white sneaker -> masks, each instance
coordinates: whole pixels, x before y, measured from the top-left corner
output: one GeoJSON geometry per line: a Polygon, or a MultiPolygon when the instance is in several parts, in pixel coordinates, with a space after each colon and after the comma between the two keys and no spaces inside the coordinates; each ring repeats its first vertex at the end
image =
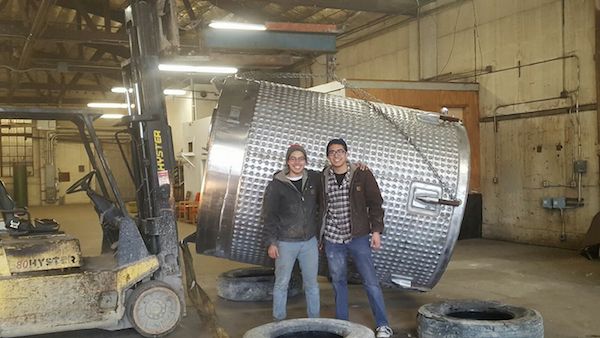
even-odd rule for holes
{"type": "Polygon", "coordinates": [[[377,327],[375,331],[376,333],[376,337],[379,338],[388,338],[392,337],[393,333],[393,330],[388,326],[379,326],[381,327],[377,327]]]}

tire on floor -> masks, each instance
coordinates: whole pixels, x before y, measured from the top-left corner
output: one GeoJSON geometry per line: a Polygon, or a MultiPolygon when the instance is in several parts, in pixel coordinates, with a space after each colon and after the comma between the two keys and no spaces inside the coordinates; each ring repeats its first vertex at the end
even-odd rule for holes
{"type": "MultiPolygon", "coordinates": [[[[217,278],[217,293],[219,297],[233,301],[267,301],[272,300],[272,294],[275,277],[273,268],[261,267],[253,267],[249,268],[243,268],[231,270],[223,273],[217,278]]],[[[302,284],[301,279],[295,272],[292,276],[288,290],[288,297],[292,297],[299,294],[302,290],[302,284]]]]}
{"type": "Polygon", "coordinates": [[[341,320],[322,318],[301,318],[269,323],[252,329],[248,331],[244,334],[243,338],[267,338],[276,337],[281,338],[304,337],[334,337],[355,338],[373,338],[374,334],[372,330],[364,326],[359,324],[341,320]]]}
{"type": "Polygon", "coordinates": [[[468,300],[451,300],[423,305],[418,311],[417,319],[419,338],[459,338],[492,337],[513,338],[543,338],[544,334],[542,317],[538,311],[531,309],[490,301],[468,300]]]}

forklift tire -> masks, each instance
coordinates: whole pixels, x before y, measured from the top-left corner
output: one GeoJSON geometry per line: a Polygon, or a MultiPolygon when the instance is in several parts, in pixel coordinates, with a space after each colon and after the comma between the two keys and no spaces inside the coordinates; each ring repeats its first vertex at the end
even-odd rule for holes
{"type": "Polygon", "coordinates": [[[543,320],[540,313],[536,310],[489,301],[467,300],[450,300],[446,301],[423,305],[418,311],[417,317],[419,338],[465,338],[488,337],[517,338],[544,338],[543,320]]]}
{"type": "Polygon", "coordinates": [[[362,325],[343,320],[323,318],[301,318],[269,323],[252,329],[248,331],[244,334],[243,338],[269,338],[273,337],[284,338],[311,337],[333,337],[356,338],[373,338],[374,334],[372,330],[362,325]]]}
{"type": "Polygon", "coordinates": [[[168,284],[155,280],[139,284],[128,297],[126,308],[128,319],[139,334],[145,337],[160,337],[168,334],[176,329],[182,317],[183,311],[183,305],[177,294],[168,284]]]}
{"type": "MultiPolygon", "coordinates": [[[[219,297],[232,301],[240,301],[244,302],[257,301],[271,301],[275,277],[273,268],[261,267],[252,267],[250,268],[243,268],[231,270],[223,273],[217,278],[217,293],[219,297]]],[[[288,297],[292,297],[297,295],[301,292],[302,286],[301,279],[297,273],[292,273],[288,290],[288,297]]]]}

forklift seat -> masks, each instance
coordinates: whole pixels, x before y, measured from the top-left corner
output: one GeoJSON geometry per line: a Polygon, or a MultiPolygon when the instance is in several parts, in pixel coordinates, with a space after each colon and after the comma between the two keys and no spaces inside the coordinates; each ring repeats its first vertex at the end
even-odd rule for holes
{"type": "Polygon", "coordinates": [[[59,228],[59,224],[53,219],[40,219],[36,218],[32,222],[29,212],[26,208],[17,208],[15,202],[9,194],[3,181],[0,179],[0,211],[2,214],[6,227],[9,231],[10,234],[19,235],[57,232],[59,228]]]}

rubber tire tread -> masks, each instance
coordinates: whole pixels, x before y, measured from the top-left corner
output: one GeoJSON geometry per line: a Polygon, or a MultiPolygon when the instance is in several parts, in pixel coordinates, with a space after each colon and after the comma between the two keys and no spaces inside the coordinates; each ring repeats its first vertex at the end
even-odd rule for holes
{"type": "Polygon", "coordinates": [[[417,316],[419,338],[473,338],[477,337],[496,338],[544,338],[543,319],[539,312],[533,309],[515,306],[492,301],[466,300],[450,300],[442,302],[427,304],[419,308],[417,316]],[[476,311],[480,312],[492,310],[511,314],[514,319],[502,320],[484,320],[455,318],[447,315],[454,312],[476,311]]]}
{"type": "MultiPolygon", "coordinates": [[[[217,278],[217,293],[219,297],[232,301],[248,302],[253,301],[271,301],[275,277],[273,268],[263,267],[252,267],[250,268],[243,268],[231,270],[223,273],[217,278]]],[[[302,285],[301,278],[293,272],[288,290],[288,297],[292,297],[301,293],[302,289],[302,285]]]]}
{"type": "Polygon", "coordinates": [[[287,334],[300,333],[310,331],[324,332],[336,334],[346,338],[374,338],[374,332],[370,329],[362,325],[343,320],[323,318],[303,318],[299,319],[293,319],[270,323],[251,329],[244,334],[243,338],[265,338],[278,337],[287,334]]]}
{"type": "Polygon", "coordinates": [[[128,297],[126,303],[126,315],[134,329],[141,335],[145,337],[163,337],[173,332],[179,325],[183,316],[184,309],[184,305],[177,295],[176,291],[168,284],[157,280],[152,280],[138,285],[128,297]],[[178,316],[178,319],[174,325],[159,334],[155,334],[147,332],[136,323],[133,316],[135,302],[138,296],[147,290],[158,287],[165,288],[173,292],[178,299],[180,304],[180,312],[178,316]]]}

